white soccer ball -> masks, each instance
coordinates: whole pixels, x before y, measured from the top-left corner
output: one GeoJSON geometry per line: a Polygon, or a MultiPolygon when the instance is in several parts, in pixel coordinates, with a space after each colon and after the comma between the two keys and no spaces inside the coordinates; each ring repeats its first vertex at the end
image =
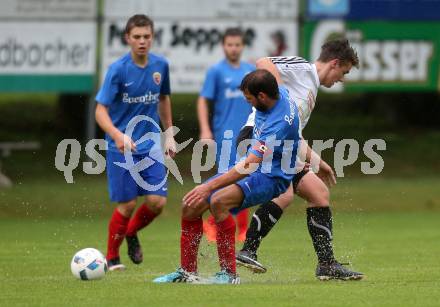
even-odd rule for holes
{"type": "Polygon", "coordinates": [[[100,279],[104,277],[107,270],[107,262],[105,258],[102,253],[98,250],[93,248],[86,248],[77,252],[74,256],[71,262],[71,270],[73,275],[77,278],[83,280],[91,280],[100,279]]]}

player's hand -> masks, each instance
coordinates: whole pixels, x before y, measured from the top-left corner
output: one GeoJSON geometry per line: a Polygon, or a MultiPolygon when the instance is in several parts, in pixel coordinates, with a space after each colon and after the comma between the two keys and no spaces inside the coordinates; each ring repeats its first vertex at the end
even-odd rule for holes
{"type": "Polygon", "coordinates": [[[211,192],[211,191],[206,184],[202,184],[197,186],[185,195],[183,199],[183,204],[191,208],[195,208],[200,205],[205,201],[207,200],[211,192]]]}
{"type": "Polygon", "coordinates": [[[174,158],[176,154],[176,144],[175,140],[173,136],[168,136],[166,137],[165,138],[164,145],[164,149],[165,155],[171,158],[174,158]]]}
{"type": "Polygon", "coordinates": [[[136,145],[130,137],[121,132],[119,132],[114,138],[115,144],[118,150],[122,153],[129,151],[136,152],[136,145]]]}
{"type": "Polygon", "coordinates": [[[325,161],[321,160],[319,167],[319,172],[318,170],[317,176],[329,187],[331,187],[337,183],[336,181],[336,177],[333,170],[325,161]]]}
{"type": "Polygon", "coordinates": [[[210,131],[202,131],[199,137],[202,142],[202,144],[212,144],[214,142],[214,138],[212,132],[210,131]]]}

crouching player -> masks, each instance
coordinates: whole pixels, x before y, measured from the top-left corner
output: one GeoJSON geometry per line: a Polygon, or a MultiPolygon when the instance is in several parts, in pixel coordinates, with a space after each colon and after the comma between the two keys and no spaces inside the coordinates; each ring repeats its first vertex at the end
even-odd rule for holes
{"type": "Polygon", "coordinates": [[[215,219],[217,228],[217,247],[221,271],[212,278],[213,283],[224,283],[239,284],[240,280],[236,272],[235,249],[235,224],[230,211],[238,211],[268,201],[286,191],[294,175],[294,168],[300,138],[298,113],[295,103],[289,98],[287,90],[283,86],[278,87],[275,77],[266,70],[257,70],[245,76],[240,86],[247,101],[257,109],[253,134],[252,146],[245,160],[240,162],[226,173],[216,175],[203,184],[196,187],[184,196],[183,201],[181,227],[181,267],[175,272],[156,278],[153,282],[200,282],[197,272],[197,261],[198,249],[202,235],[202,216],[205,211],[210,210],[215,219]]]}

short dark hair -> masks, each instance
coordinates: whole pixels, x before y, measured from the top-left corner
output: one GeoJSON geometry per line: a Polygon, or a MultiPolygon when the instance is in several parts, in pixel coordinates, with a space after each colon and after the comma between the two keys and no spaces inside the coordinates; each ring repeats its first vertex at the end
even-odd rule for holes
{"type": "Polygon", "coordinates": [[[143,14],[136,14],[129,18],[126,24],[125,31],[126,34],[129,34],[133,27],[150,27],[152,31],[153,34],[154,32],[154,24],[151,18],[143,14]]]}
{"type": "Polygon", "coordinates": [[[241,38],[244,43],[244,35],[243,31],[239,28],[235,27],[236,28],[227,28],[224,33],[222,37],[222,44],[224,44],[226,37],[233,36],[237,36],[241,38]]]}
{"type": "Polygon", "coordinates": [[[246,75],[243,79],[240,86],[240,90],[243,92],[246,90],[256,98],[260,92],[267,94],[270,98],[275,99],[279,99],[279,90],[278,85],[276,79],[268,70],[262,69],[258,69],[246,75]]]}
{"type": "Polygon", "coordinates": [[[359,61],[358,56],[356,52],[350,45],[347,39],[334,39],[336,40],[331,40],[322,45],[321,50],[320,56],[317,60],[325,63],[330,61],[334,59],[337,59],[344,64],[350,63],[354,66],[358,68],[359,66],[359,61]]]}

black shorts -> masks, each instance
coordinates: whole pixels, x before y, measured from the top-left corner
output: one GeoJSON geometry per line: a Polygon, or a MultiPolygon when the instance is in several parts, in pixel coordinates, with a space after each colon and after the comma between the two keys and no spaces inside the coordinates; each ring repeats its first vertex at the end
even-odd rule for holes
{"type": "Polygon", "coordinates": [[[309,172],[309,169],[304,169],[302,170],[296,174],[295,175],[292,181],[292,185],[294,193],[296,193],[297,187],[302,178],[309,172]]]}
{"type": "Polygon", "coordinates": [[[247,139],[252,139],[253,127],[254,126],[246,126],[242,127],[237,138],[236,143],[236,147],[243,141],[247,139]]]}

